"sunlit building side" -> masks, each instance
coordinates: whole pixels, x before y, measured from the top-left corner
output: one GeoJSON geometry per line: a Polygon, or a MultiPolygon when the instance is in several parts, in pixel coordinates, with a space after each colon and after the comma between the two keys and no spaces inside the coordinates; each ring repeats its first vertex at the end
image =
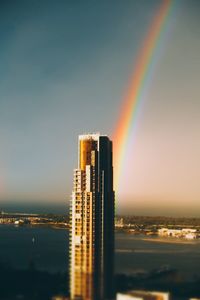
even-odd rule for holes
{"type": "Polygon", "coordinates": [[[102,136],[98,134],[79,135],[79,151],[78,168],[74,170],[74,181],[71,204],[70,221],[71,225],[70,242],[70,295],[71,299],[104,300],[114,298],[113,278],[114,266],[114,202],[113,179],[112,152],[112,143],[107,136],[102,136]]]}

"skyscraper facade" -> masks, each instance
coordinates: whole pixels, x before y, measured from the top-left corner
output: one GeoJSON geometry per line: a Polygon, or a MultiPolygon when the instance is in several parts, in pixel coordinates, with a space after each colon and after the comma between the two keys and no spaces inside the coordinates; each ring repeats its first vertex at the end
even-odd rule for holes
{"type": "Polygon", "coordinates": [[[74,169],[74,182],[71,202],[70,217],[71,222],[70,243],[70,291],[71,299],[90,300],[109,300],[114,298],[113,276],[114,268],[114,202],[113,179],[112,152],[112,143],[108,137],[97,134],[79,135],[79,150],[78,169],[74,169]]]}

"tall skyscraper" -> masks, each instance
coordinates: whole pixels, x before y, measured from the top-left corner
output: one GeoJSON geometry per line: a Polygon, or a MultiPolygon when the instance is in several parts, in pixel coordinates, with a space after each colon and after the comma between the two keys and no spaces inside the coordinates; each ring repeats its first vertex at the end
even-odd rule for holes
{"type": "Polygon", "coordinates": [[[71,220],[70,246],[70,291],[71,299],[90,300],[109,300],[114,298],[113,276],[114,268],[114,202],[113,179],[112,152],[112,143],[107,136],[103,136],[98,134],[79,135],[79,150],[78,169],[74,169],[74,183],[71,202],[70,218],[71,220]]]}

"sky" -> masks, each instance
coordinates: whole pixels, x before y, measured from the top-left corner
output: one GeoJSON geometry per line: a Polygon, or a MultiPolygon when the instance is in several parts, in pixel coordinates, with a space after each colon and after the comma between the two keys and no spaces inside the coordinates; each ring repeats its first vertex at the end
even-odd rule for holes
{"type": "MultiPolygon", "coordinates": [[[[83,133],[98,132],[112,136],[136,61],[138,53],[141,49],[144,38],[160,4],[161,0],[114,0],[90,1],[13,0],[0,2],[0,144],[0,202],[31,203],[68,203],[72,189],[73,169],[77,167],[78,135],[83,133]]],[[[116,196],[117,212],[139,214],[200,216],[200,189],[199,185],[200,171],[200,91],[199,83],[200,73],[200,2],[196,0],[176,0],[176,9],[168,21],[166,35],[158,52],[151,81],[137,119],[137,129],[133,140],[127,148],[124,160],[123,181],[121,185],[120,194],[116,196]]]]}

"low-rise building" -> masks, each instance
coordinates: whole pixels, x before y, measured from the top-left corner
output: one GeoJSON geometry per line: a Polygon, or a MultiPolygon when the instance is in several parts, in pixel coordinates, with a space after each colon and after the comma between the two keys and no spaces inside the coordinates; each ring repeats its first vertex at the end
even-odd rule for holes
{"type": "Polygon", "coordinates": [[[117,219],[116,217],[115,222],[115,227],[118,228],[123,228],[124,226],[124,222],[123,218],[117,219]]]}
{"type": "Polygon", "coordinates": [[[187,228],[179,229],[174,229],[162,228],[158,230],[158,234],[161,236],[170,237],[183,238],[190,239],[194,239],[198,238],[198,234],[196,229],[187,228]]]}
{"type": "Polygon", "coordinates": [[[118,293],[117,295],[117,299],[115,300],[169,300],[170,298],[170,293],[166,292],[150,291],[133,291],[135,290],[124,293],[118,293]]]}

